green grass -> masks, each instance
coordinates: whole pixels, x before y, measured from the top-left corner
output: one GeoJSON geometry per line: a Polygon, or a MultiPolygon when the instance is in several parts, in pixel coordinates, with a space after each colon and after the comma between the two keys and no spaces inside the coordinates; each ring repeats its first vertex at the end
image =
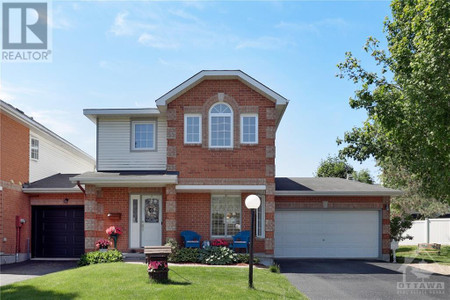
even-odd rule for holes
{"type": "Polygon", "coordinates": [[[396,251],[397,261],[401,263],[406,262],[413,263],[417,263],[423,260],[430,263],[434,262],[444,264],[450,264],[450,246],[441,246],[441,252],[439,256],[437,253],[426,253],[422,252],[418,255],[416,251],[418,246],[400,246],[396,251]]]}
{"type": "Polygon", "coordinates": [[[281,274],[272,273],[266,269],[254,269],[254,290],[248,288],[248,268],[202,267],[170,267],[168,284],[150,283],[145,264],[110,263],[93,265],[59,272],[1,287],[1,300],[12,299],[307,299],[281,274]]]}

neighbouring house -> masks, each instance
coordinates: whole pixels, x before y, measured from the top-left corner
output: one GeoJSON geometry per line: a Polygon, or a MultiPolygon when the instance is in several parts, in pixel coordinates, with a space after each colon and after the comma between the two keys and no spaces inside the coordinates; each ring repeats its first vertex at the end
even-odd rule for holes
{"type": "MultiPolygon", "coordinates": [[[[58,174],[32,183],[24,189],[31,195],[31,201],[44,201],[55,190],[75,193],[77,201],[70,198],[64,205],[78,208],[73,218],[66,221],[67,228],[78,228],[81,219],[84,223],[84,239],[72,234],[73,247],[87,251],[95,250],[95,241],[106,236],[105,229],[112,225],[122,226],[123,233],[118,240],[118,249],[124,252],[141,252],[144,246],[164,244],[171,237],[181,243],[180,232],[186,230],[196,231],[206,240],[221,238],[231,239],[231,235],[250,228],[250,213],[243,202],[249,194],[259,195],[263,203],[257,211],[255,251],[267,257],[356,258],[389,259],[389,209],[390,197],[401,192],[376,185],[369,185],[349,180],[333,178],[275,178],[275,139],[278,126],[288,105],[287,99],[241,71],[201,71],[156,100],[156,108],[104,109],[85,109],[84,113],[96,126],[97,140],[96,169],[78,175],[58,174]]],[[[61,231],[43,232],[51,239],[56,240],[73,233],[61,231]]],[[[35,257],[45,257],[45,250],[33,252],[35,257]]],[[[37,216],[32,222],[39,229],[41,220],[37,216]]]]}
{"type": "MultiPolygon", "coordinates": [[[[42,249],[35,248],[43,244],[52,249],[56,249],[59,244],[71,244],[72,235],[64,233],[59,240],[54,239],[53,232],[74,230],[67,227],[66,218],[70,218],[70,214],[74,212],[81,213],[79,221],[77,235],[84,241],[84,196],[78,187],[68,190],[55,188],[58,184],[43,188],[39,183],[44,178],[64,178],[57,183],[73,185],[68,178],[87,171],[95,171],[95,160],[89,155],[26,115],[18,109],[5,102],[0,100],[0,247],[0,264],[25,260],[31,256],[67,256],[72,250],[65,246],[64,253],[59,255],[52,250],[42,253],[42,249]],[[31,190],[26,188],[36,184],[36,188],[31,190]],[[71,204],[78,204],[75,211],[71,204]],[[71,173],[65,175],[59,173],[71,173]]],[[[77,253],[84,252],[84,246],[77,253]]]]}

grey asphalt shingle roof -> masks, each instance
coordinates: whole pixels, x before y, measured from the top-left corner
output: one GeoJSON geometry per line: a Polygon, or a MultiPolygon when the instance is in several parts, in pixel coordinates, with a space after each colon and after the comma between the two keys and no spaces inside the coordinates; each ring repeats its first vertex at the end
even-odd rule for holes
{"type": "Polygon", "coordinates": [[[72,183],[69,179],[70,178],[78,175],[80,174],[63,174],[59,173],[42,179],[31,183],[23,186],[25,187],[23,188],[74,188],[76,187],[76,183],[72,183]]]}
{"type": "Polygon", "coordinates": [[[388,188],[387,188],[377,184],[368,184],[356,181],[339,178],[323,177],[281,177],[275,178],[276,190],[278,192],[284,192],[315,193],[334,193],[338,194],[342,193],[361,194],[384,194],[388,195],[399,194],[402,192],[400,191],[388,188]]]}

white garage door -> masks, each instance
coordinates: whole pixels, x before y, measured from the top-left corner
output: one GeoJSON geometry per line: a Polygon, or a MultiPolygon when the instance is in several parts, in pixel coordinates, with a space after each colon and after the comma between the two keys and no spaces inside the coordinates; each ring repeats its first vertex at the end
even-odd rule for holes
{"type": "Polygon", "coordinates": [[[276,211],[275,216],[275,257],[280,258],[286,257],[299,258],[379,258],[380,226],[379,211],[276,211]]]}

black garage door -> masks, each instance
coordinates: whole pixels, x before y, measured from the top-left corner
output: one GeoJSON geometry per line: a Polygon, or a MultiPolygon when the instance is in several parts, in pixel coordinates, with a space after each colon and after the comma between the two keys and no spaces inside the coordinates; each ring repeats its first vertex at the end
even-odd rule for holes
{"type": "Polygon", "coordinates": [[[83,206],[33,206],[33,213],[32,240],[32,251],[33,257],[65,258],[74,257],[78,257],[84,253],[84,210],[83,206]]]}

